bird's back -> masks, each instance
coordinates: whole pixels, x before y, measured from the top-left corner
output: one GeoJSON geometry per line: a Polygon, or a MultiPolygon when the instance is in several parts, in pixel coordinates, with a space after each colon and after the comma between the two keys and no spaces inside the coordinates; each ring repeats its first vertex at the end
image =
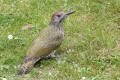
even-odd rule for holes
{"type": "Polygon", "coordinates": [[[27,53],[27,57],[32,58],[37,58],[48,55],[50,53],[54,50],[56,50],[61,44],[64,38],[64,33],[60,30],[56,28],[58,27],[54,27],[50,26],[45,28],[40,32],[40,33],[36,40],[34,40],[32,44],[27,53]]]}

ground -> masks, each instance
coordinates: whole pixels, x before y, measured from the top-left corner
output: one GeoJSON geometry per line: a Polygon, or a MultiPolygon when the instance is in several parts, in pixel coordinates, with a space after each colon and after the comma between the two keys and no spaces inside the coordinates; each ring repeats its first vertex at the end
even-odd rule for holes
{"type": "Polygon", "coordinates": [[[0,80],[4,78],[8,80],[82,80],[83,77],[87,80],[120,80],[120,0],[0,0],[0,80]],[[41,30],[45,27],[49,25],[51,16],[54,12],[59,11],[59,10],[66,11],[71,11],[75,9],[76,13],[70,16],[65,20],[63,30],[64,28],[65,35],[65,39],[63,43],[56,53],[57,56],[61,56],[57,59],[43,59],[38,62],[29,74],[20,76],[16,75],[18,71],[25,55],[28,49],[32,42],[41,30]],[[28,25],[29,25],[35,26],[26,30],[22,30],[23,26],[24,27],[28,25]],[[8,39],[8,35],[12,35],[14,39],[8,39]]]}

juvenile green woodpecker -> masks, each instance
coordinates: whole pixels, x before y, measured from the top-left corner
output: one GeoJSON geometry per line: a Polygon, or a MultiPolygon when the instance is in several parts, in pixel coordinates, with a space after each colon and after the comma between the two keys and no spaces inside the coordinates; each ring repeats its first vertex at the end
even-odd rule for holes
{"type": "Polygon", "coordinates": [[[42,30],[39,35],[33,42],[31,46],[28,50],[23,62],[18,73],[18,75],[25,74],[29,73],[32,68],[37,61],[41,59],[41,58],[49,55],[53,55],[57,48],[59,48],[64,39],[63,24],[64,19],[69,15],[75,12],[76,11],[66,12],[59,11],[59,12],[54,13],[52,16],[50,25],[42,30]]]}

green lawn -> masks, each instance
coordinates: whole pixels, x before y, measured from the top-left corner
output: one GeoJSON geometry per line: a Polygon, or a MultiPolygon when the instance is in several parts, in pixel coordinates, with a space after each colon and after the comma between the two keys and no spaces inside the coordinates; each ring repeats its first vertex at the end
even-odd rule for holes
{"type": "Polygon", "coordinates": [[[8,80],[82,80],[82,77],[86,77],[86,80],[120,80],[120,0],[0,0],[0,80],[2,80],[2,78],[6,78],[8,80]],[[41,30],[45,27],[49,25],[51,16],[54,12],[58,11],[60,10],[65,11],[69,11],[76,10],[76,13],[70,16],[65,20],[64,25],[65,39],[63,43],[56,53],[56,55],[62,55],[57,60],[55,59],[43,59],[38,62],[29,74],[20,76],[16,76],[25,55],[28,49],[32,42],[41,30]],[[27,25],[31,24],[35,27],[30,29],[25,30],[21,30],[22,27],[27,25]],[[13,39],[9,40],[7,35],[13,35],[13,39]],[[14,39],[17,38],[19,39],[14,39]]]}

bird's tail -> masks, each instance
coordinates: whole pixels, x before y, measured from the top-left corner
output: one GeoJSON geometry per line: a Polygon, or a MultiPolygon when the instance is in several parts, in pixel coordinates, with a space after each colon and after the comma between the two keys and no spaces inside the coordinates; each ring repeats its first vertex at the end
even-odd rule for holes
{"type": "Polygon", "coordinates": [[[30,70],[33,68],[34,64],[39,60],[37,59],[26,59],[25,57],[23,64],[21,66],[19,72],[18,70],[18,75],[26,74],[30,72],[30,70]]]}

